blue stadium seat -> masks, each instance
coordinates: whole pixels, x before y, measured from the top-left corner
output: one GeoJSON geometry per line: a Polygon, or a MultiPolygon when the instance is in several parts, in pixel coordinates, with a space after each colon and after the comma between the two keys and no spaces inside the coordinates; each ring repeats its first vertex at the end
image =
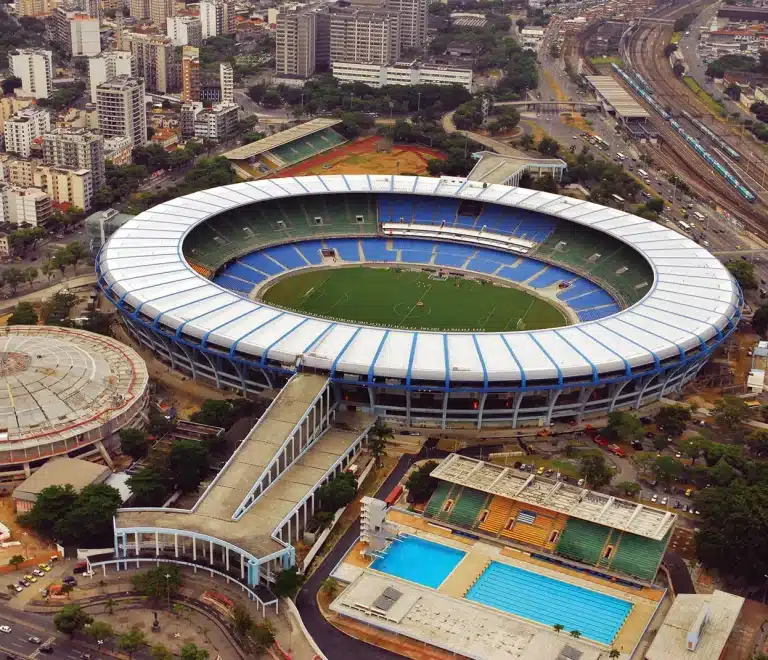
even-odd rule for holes
{"type": "Polygon", "coordinates": [[[598,286],[583,278],[576,278],[572,285],[557,295],[559,299],[566,301],[593,291],[600,290],[598,286]]]}
{"type": "Polygon", "coordinates": [[[521,263],[516,267],[506,266],[499,271],[498,276],[512,281],[523,282],[547,268],[546,264],[528,259],[521,259],[521,263]]]}
{"type": "Polygon", "coordinates": [[[468,256],[446,253],[438,253],[434,261],[435,265],[445,266],[457,268],[461,268],[467,260],[468,256]]]}
{"type": "Polygon", "coordinates": [[[247,294],[253,289],[253,286],[225,274],[222,274],[214,278],[213,282],[216,284],[236,293],[247,294]]]}
{"type": "Polygon", "coordinates": [[[476,257],[470,261],[467,267],[470,270],[490,274],[497,270],[501,264],[497,261],[489,261],[489,260],[476,257]]]}
{"type": "Polygon", "coordinates": [[[266,276],[240,263],[235,263],[230,265],[221,273],[231,276],[236,277],[247,282],[251,282],[255,284],[267,278],[266,276]]]}
{"type": "Polygon", "coordinates": [[[281,264],[288,270],[304,267],[307,265],[305,261],[299,254],[292,244],[268,248],[262,252],[267,254],[281,264]]]}
{"type": "Polygon", "coordinates": [[[617,313],[620,309],[618,305],[614,304],[598,308],[594,308],[581,311],[578,312],[578,317],[580,321],[595,321],[617,313]]]}
{"type": "Polygon", "coordinates": [[[328,247],[336,250],[338,256],[345,261],[356,262],[360,262],[359,247],[359,243],[357,239],[338,239],[332,240],[328,239],[325,242],[328,247]]]}
{"type": "Polygon", "coordinates": [[[322,260],[320,252],[322,245],[321,241],[308,241],[295,245],[295,246],[309,262],[315,265],[321,264],[322,260]]]}
{"type": "Polygon", "coordinates": [[[241,258],[240,261],[269,275],[275,275],[285,271],[285,269],[266,257],[260,253],[254,253],[241,258]]]}
{"type": "Polygon", "coordinates": [[[425,264],[430,262],[433,256],[432,251],[411,249],[407,250],[400,250],[400,261],[410,263],[421,263],[425,264]]]}
{"type": "Polygon", "coordinates": [[[614,300],[607,292],[601,290],[597,290],[583,296],[573,299],[567,300],[568,306],[577,311],[616,303],[614,300]]]}
{"type": "Polygon", "coordinates": [[[367,261],[387,261],[392,262],[396,261],[397,253],[391,250],[387,249],[385,240],[377,239],[363,239],[360,241],[367,261]]]}
{"type": "Polygon", "coordinates": [[[560,281],[569,280],[573,278],[572,274],[562,269],[550,265],[546,270],[529,282],[530,286],[537,288],[543,288],[554,284],[560,281]]]}

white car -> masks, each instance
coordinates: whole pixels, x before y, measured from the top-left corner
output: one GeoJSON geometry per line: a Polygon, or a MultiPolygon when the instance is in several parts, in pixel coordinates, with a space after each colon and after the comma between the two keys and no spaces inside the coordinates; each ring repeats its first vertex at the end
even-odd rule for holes
{"type": "Polygon", "coordinates": [[[666,506],[668,502],[668,498],[667,497],[663,497],[661,501],[661,504],[666,506]]]}
{"type": "Polygon", "coordinates": [[[7,634],[9,634],[13,631],[11,627],[6,625],[2,625],[1,627],[0,625],[0,632],[7,634]]]}
{"type": "Polygon", "coordinates": [[[656,494],[654,494],[651,499],[651,502],[656,503],[658,500],[658,495],[656,494]]]}

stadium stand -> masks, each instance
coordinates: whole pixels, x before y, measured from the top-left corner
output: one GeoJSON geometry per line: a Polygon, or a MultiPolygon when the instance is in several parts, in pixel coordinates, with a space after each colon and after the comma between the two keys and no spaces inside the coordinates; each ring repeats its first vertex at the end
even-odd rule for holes
{"type": "Polygon", "coordinates": [[[311,135],[277,147],[265,153],[264,157],[271,160],[280,167],[291,165],[307,159],[345,142],[344,138],[330,128],[328,128],[311,135]]]}
{"type": "Polygon", "coordinates": [[[669,538],[669,533],[662,542],[624,532],[617,542],[612,557],[610,568],[616,571],[625,573],[643,579],[652,580],[663,555],[669,538]]]}
{"type": "Polygon", "coordinates": [[[556,552],[561,555],[579,561],[590,564],[597,565],[599,561],[611,530],[607,527],[572,517],[567,523],[561,535],[560,540],[556,547],[556,552]]]}
{"type": "Polygon", "coordinates": [[[485,508],[491,496],[485,493],[467,488],[463,488],[457,497],[448,517],[446,521],[461,527],[472,528],[481,511],[485,508]]]}
{"type": "Polygon", "coordinates": [[[434,493],[432,495],[424,511],[424,515],[430,517],[436,517],[439,512],[441,511],[445,501],[447,499],[453,485],[446,482],[440,482],[434,493]]]}

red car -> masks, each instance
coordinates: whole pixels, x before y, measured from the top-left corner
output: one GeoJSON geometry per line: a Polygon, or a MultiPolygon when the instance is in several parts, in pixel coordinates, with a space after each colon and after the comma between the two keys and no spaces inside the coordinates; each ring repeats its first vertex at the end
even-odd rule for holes
{"type": "Polygon", "coordinates": [[[609,446],[608,449],[610,451],[614,454],[620,457],[624,457],[625,456],[625,452],[618,446],[614,444],[609,446]]]}
{"type": "Polygon", "coordinates": [[[599,435],[598,435],[593,438],[594,443],[601,446],[608,446],[609,442],[609,441],[599,435]]]}

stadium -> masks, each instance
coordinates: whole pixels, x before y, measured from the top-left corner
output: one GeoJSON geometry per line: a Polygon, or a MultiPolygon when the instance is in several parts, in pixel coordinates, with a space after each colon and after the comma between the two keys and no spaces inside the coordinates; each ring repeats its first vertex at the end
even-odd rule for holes
{"type": "Polygon", "coordinates": [[[3,329],[0,380],[0,464],[3,468],[0,489],[10,491],[52,457],[67,456],[111,464],[110,452],[119,453],[119,429],[128,426],[143,425],[148,399],[148,375],[145,363],[134,350],[112,339],[84,331],[57,327],[9,326],[3,329]]]}
{"type": "Polygon", "coordinates": [[[191,194],[146,210],[115,232],[96,260],[100,287],[119,310],[133,338],[181,373],[242,393],[282,387],[296,372],[329,378],[335,400],[343,409],[400,419],[409,424],[486,427],[577,421],[618,408],[636,408],[680,390],[703,367],[712,353],[736,327],[743,306],[740,289],[721,262],[692,240],[657,223],[593,203],[549,193],[447,177],[437,178],[383,175],[289,177],[246,182],[191,194]]]}

